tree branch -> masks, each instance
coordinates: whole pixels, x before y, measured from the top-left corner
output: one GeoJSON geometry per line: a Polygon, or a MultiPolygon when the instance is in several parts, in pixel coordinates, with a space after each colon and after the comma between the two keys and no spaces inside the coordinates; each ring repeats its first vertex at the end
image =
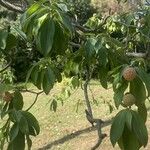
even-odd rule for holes
{"type": "MultiPolygon", "coordinates": [[[[9,2],[5,0],[0,0],[0,5],[6,8],[11,11],[14,11],[18,13],[24,13],[26,8],[27,8],[27,4],[28,4],[26,0],[22,2],[25,2],[21,5],[19,5],[15,2],[9,1],[9,2]]],[[[22,1],[17,1],[20,2],[22,1]]]]}
{"type": "Polygon", "coordinates": [[[88,91],[88,86],[90,79],[90,71],[88,66],[86,66],[86,80],[84,84],[84,93],[87,109],[85,111],[87,120],[92,124],[93,127],[95,122],[96,124],[96,125],[98,136],[98,140],[95,146],[91,148],[93,149],[90,150],[96,150],[94,149],[98,148],[101,143],[104,137],[105,139],[106,135],[107,134],[102,134],[102,130],[101,130],[103,122],[104,123],[101,119],[97,119],[93,118],[93,115],[91,105],[89,100],[88,91]]]}

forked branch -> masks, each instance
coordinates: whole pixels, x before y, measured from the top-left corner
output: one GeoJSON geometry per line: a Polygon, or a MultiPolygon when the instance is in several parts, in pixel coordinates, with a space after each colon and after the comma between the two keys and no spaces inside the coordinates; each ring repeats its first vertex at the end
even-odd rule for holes
{"type": "Polygon", "coordinates": [[[105,139],[106,135],[107,134],[103,134],[101,129],[102,125],[104,122],[100,119],[95,119],[93,116],[92,108],[90,102],[88,92],[88,86],[90,79],[90,71],[88,66],[86,66],[86,80],[84,84],[84,92],[85,100],[87,108],[85,111],[86,113],[86,117],[88,121],[92,124],[93,127],[95,123],[96,125],[98,136],[98,140],[95,146],[94,147],[93,146],[91,150],[93,150],[97,149],[100,145],[104,137],[105,139]]]}

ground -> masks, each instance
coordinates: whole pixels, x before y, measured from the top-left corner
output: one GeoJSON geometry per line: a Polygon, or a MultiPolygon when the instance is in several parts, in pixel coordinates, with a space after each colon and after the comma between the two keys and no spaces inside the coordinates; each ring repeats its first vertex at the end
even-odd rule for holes
{"type": "MultiPolygon", "coordinates": [[[[89,150],[96,143],[97,139],[97,133],[94,127],[93,129],[87,120],[86,121],[85,114],[84,110],[85,108],[83,90],[81,89],[76,90],[68,99],[64,100],[64,104],[62,107],[61,102],[58,102],[58,107],[56,112],[50,111],[50,99],[54,98],[54,95],[60,93],[61,86],[56,86],[50,93],[49,95],[41,94],[37,102],[30,111],[37,117],[41,127],[41,131],[39,135],[35,138],[33,138],[33,146],[32,150],[50,150],[48,149],[55,150],[89,150]],[[78,100],[80,104],[77,112],[76,113],[77,105],[78,100]]],[[[92,99],[90,94],[91,101],[94,112],[94,116],[102,119],[106,122],[103,128],[103,132],[107,134],[107,137],[103,141],[99,149],[108,150],[119,150],[116,144],[115,148],[113,148],[110,142],[109,137],[109,133],[111,121],[112,117],[119,111],[115,109],[111,114],[108,103],[112,104],[113,94],[111,87],[107,91],[101,87],[99,83],[94,81],[91,85],[92,93],[94,94],[94,98],[98,101],[98,106],[94,103],[92,99]]],[[[34,99],[34,95],[30,93],[24,93],[25,105],[25,109],[32,103],[34,99]]],[[[146,148],[141,148],[141,150],[150,150],[150,141],[146,148]]],[[[147,124],[150,136],[150,119],[148,119],[147,124]]]]}

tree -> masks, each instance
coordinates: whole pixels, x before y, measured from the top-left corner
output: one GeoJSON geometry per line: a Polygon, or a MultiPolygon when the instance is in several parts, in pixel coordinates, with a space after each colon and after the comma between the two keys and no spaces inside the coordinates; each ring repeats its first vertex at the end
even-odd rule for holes
{"type": "MultiPolygon", "coordinates": [[[[101,143],[103,139],[106,135],[102,133],[101,126],[104,121],[94,117],[88,95],[88,85],[93,75],[98,79],[103,87],[107,89],[108,84],[112,84],[114,93],[114,101],[117,108],[122,105],[125,108],[119,112],[115,117],[112,124],[110,134],[110,139],[113,147],[117,142],[121,149],[128,150],[137,150],[141,147],[147,145],[148,139],[147,129],[145,125],[147,118],[147,111],[145,103],[150,94],[150,78],[148,73],[149,57],[150,32],[149,27],[149,6],[143,6],[133,12],[112,16],[100,17],[95,14],[87,20],[87,22],[81,26],[72,10],[72,6],[64,2],[58,0],[54,1],[43,0],[32,3],[28,8],[21,16],[20,22],[16,28],[12,27],[7,30],[0,30],[0,36],[1,38],[0,43],[1,57],[6,59],[7,63],[0,71],[1,73],[8,69],[12,62],[14,49],[18,46],[20,38],[21,40],[28,44],[31,52],[35,50],[39,52],[41,56],[33,63],[26,77],[26,82],[31,81],[41,92],[29,91],[26,86],[22,89],[12,84],[6,84],[5,80],[1,82],[0,89],[1,97],[3,100],[1,106],[1,119],[6,118],[7,120],[3,127],[1,129],[1,148],[2,150],[6,139],[8,140],[8,149],[17,150],[25,150],[25,143],[27,143],[28,149],[31,149],[32,142],[30,137],[38,135],[40,131],[40,127],[37,120],[29,111],[36,102],[41,93],[49,94],[50,91],[56,82],[61,82],[64,75],[72,78],[72,87],[73,89],[83,86],[86,105],[85,111],[87,119],[92,125],[97,127],[98,135],[98,143],[91,149],[96,149],[101,143]],[[37,95],[34,102],[27,110],[23,110],[23,99],[21,91],[31,92],[37,95]],[[74,37],[78,36],[78,43],[75,43],[74,37]],[[132,105],[136,106],[136,110],[132,109],[132,105]]],[[[54,109],[56,107],[56,101],[52,104],[54,109]]]]}

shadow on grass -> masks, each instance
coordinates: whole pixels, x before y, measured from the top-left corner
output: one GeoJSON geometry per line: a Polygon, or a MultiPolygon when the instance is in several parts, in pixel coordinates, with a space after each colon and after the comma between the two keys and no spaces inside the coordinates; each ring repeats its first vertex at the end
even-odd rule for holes
{"type": "MultiPolygon", "coordinates": [[[[89,133],[96,130],[96,127],[90,127],[80,130],[77,131],[73,133],[71,133],[67,135],[66,135],[63,137],[48,144],[38,149],[39,150],[46,150],[50,149],[54,146],[60,144],[62,144],[70,140],[75,138],[80,135],[85,133],[89,133]]],[[[113,119],[109,120],[105,121],[105,122],[102,127],[105,127],[111,124],[112,120],[113,119]]]]}

